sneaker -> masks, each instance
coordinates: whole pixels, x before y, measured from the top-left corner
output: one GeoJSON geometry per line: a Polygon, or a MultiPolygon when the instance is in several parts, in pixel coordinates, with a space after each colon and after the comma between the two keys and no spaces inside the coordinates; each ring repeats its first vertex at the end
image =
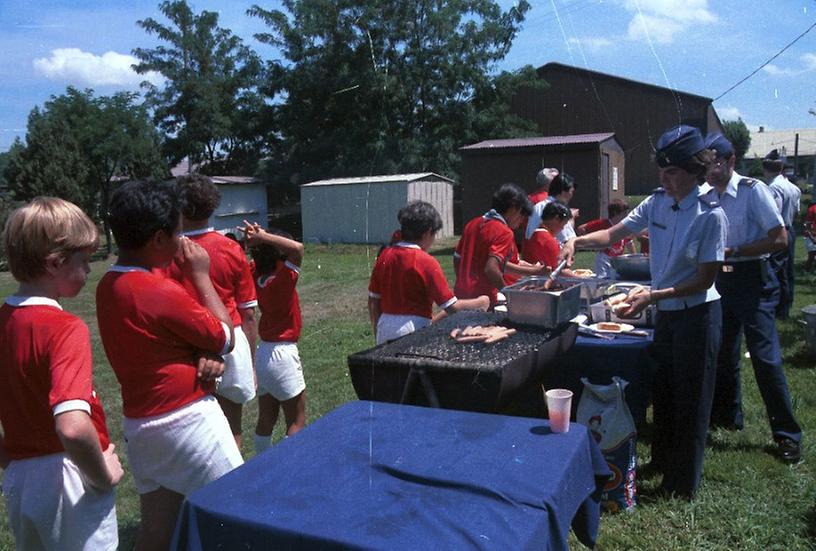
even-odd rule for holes
{"type": "Polygon", "coordinates": [[[789,438],[782,438],[777,443],[777,454],[782,461],[786,463],[794,463],[800,461],[801,457],[801,444],[789,438]]]}

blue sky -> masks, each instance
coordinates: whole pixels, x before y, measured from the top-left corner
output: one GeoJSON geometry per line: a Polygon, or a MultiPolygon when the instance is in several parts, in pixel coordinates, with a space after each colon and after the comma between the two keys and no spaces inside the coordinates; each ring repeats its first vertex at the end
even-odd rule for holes
{"type": "MultiPolygon", "coordinates": [[[[499,68],[510,70],[526,64],[537,66],[554,61],[715,98],[763,64],[816,21],[816,0],[530,0],[532,7],[512,49],[499,68]]],[[[157,0],[0,0],[0,151],[5,151],[17,136],[24,136],[27,116],[34,106],[43,104],[51,95],[63,93],[67,85],[93,88],[99,95],[137,88],[140,78],[128,70],[132,48],[153,46],[156,42],[136,25],[136,20],[148,17],[161,18],[157,0]]],[[[816,127],[816,117],[807,112],[816,105],[816,28],[762,70],[713,104],[723,120],[741,117],[752,128],[780,129],[816,127]]],[[[253,3],[267,8],[278,7],[280,2],[259,0],[191,0],[194,10],[219,10],[222,25],[236,33],[265,58],[277,57],[274,50],[255,41],[251,34],[264,30],[263,23],[244,14],[253,3]]],[[[505,9],[513,4],[513,0],[498,0],[505,9]]]]}

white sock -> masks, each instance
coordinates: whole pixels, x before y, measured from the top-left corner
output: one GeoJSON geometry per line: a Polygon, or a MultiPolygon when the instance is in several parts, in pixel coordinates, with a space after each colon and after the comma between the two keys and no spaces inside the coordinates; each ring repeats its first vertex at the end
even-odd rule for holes
{"type": "Polygon", "coordinates": [[[255,451],[256,455],[261,453],[271,446],[272,442],[271,435],[267,436],[262,436],[254,433],[253,439],[255,451]]]}

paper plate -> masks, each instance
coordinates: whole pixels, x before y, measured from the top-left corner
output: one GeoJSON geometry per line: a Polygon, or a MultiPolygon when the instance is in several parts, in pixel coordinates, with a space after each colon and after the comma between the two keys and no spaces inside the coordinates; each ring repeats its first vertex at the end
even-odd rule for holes
{"type": "MultiPolygon", "coordinates": [[[[587,326],[593,330],[600,333],[617,333],[626,332],[634,330],[634,326],[629,324],[623,323],[619,323],[621,329],[614,330],[606,329],[602,329],[598,327],[601,323],[597,323],[587,326]]],[[[618,323],[616,322],[608,322],[611,323],[618,323]]]]}

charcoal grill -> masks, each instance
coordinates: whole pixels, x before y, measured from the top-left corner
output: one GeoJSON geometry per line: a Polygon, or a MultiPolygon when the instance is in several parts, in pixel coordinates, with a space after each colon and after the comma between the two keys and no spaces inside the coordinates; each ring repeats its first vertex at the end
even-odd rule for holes
{"type": "Polygon", "coordinates": [[[551,329],[510,323],[505,313],[462,312],[448,317],[437,323],[401,338],[349,356],[348,363],[353,386],[360,399],[483,412],[498,412],[531,386],[540,384],[546,365],[572,347],[577,333],[577,324],[566,323],[551,329]],[[448,336],[455,327],[499,325],[517,328],[517,333],[504,340],[491,344],[479,343],[457,343],[448,336]]]}

